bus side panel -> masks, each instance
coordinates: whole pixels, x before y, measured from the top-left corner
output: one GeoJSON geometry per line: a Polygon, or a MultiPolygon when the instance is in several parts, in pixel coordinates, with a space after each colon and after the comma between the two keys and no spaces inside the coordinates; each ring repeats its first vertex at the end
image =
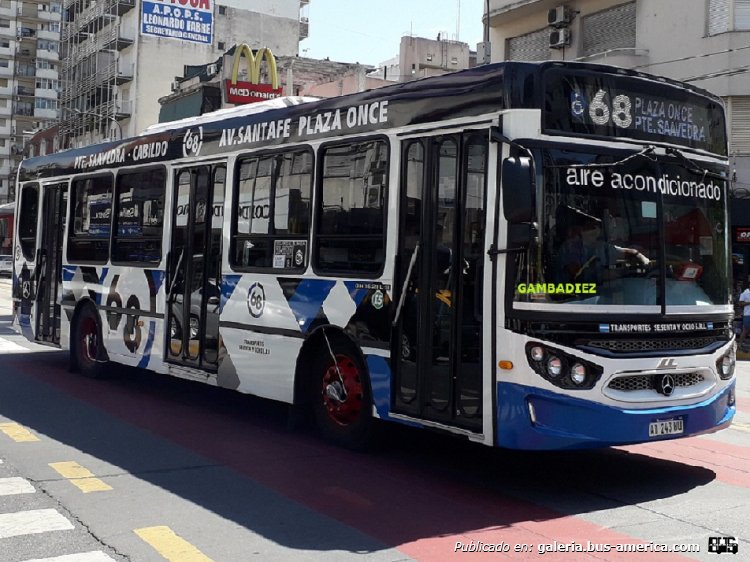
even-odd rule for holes
{"type": "MultiPolygon", "coordinates": [[[[237,373],[236,388],[241,391],[286,402],[293,401],[294,379],[298,356],[306,338],[320,327],[333,326],[343,330],[355,340],[385,348],[390,340],[389,321],[391,312],[390,285],[375,281],[360,281],[335,279],[278,277],[260,274],[224,275],[222,290],[221,332],[228,358],[237,373]]],[[[223,369],[229,378],[230,370],[220,367],[220,386],[223,369]]],[[[377,401],[385,402],[385,395],[377,401]]]]}
{"type": "Polygon", "coordinates": [[[63,302],[66,318],[70,323],[75,308],[81,299],[90,299],[99,309],[104,344],[110,359],[124,364],[157,370],[163,365],[163,336],[164,328],[163,299],[164,271],[152,269],[98,266],[83,266],[69,265],[63,267],[63,302]],[[124,309],[131,309],[134,314],[126,314],[124,309]]]}

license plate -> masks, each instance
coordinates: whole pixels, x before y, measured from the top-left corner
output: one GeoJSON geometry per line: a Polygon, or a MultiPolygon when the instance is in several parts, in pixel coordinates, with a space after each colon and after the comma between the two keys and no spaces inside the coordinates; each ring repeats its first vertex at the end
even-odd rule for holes
{"type": "Polygon", "coordinates": [[[677,419],[664,420],[652,422],[649,425],[649,437],[657,437],[669,435],[678,435],[684,432],[683,418],[675,418],[677,419]]]}

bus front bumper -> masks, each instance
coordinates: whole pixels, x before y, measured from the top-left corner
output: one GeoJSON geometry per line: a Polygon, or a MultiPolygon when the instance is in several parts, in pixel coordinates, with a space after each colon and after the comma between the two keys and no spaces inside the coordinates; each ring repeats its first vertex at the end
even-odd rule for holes
{"type": "Polygon", "coordinates": [[[716,431],[730,425],[736,410],[734,403],[735,381],[721,392],[693,405],[638,410],[617,408],[555,393],[537,388],[507,383],[498,383],[498,395],[496,444],[505,448],[540,450],[593,448],[640,443],[697,435],[716,431]],[[680,434],[649,437],[649,426],[652,422],[682,420],[683,430],[680,434]]]}

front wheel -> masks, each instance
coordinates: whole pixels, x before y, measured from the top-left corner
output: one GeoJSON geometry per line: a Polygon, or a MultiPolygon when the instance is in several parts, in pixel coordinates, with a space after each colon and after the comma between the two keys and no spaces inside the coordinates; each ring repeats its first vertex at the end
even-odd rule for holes
{"type": "Polygon", "coordinates": [[[74,344],[73,350],[75,365],[82,375],[92,378],[99,378],[103,376],[105,369],[106,361],[102,360],[105,355],[103,351],[101,337],[101,330],[97,313],[89,306],[81,310],[75,323],[74,344]]]}
{"type": "Polygon", "coordinates": [[[372,401],[368,376],[363,364],[355,352],[350,349],[338,349],[333,357],[329,352],[320,353],[314,362],[310,387],[313,412],[318,426],[322,434],[327,440],[348,448],[361,449],[369,444],[372,434],[372,401]]]}

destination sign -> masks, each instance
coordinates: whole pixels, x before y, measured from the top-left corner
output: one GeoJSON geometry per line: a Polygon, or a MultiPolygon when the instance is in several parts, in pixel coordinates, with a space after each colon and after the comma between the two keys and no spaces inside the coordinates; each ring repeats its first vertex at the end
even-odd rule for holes
{"type": "Polygon", "coordinates": [[[545,103],[544,124],[545,132],[610,137],[624,137],[641,140],[665,142],[703,149],[719,154],[726,154],[726,140],[724,110],[718,101],[677,85],[661,83],[652,80],[593,72],[574,72],[553,68],[545,73],[545,103]]]}

